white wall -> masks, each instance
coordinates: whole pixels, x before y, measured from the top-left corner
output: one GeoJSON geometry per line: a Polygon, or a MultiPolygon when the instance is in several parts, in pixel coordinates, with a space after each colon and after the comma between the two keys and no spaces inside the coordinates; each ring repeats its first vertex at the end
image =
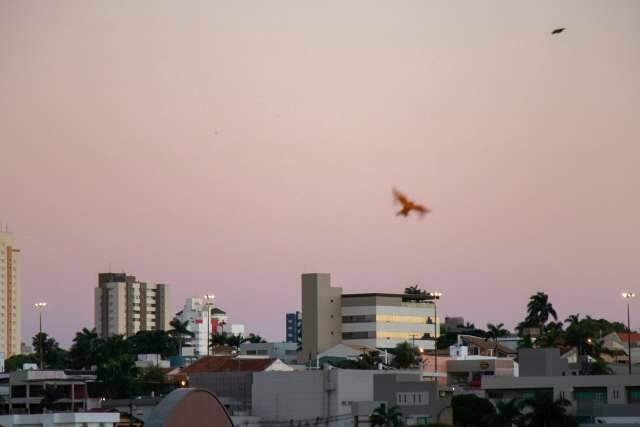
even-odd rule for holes
{"type": "Polygon", "coordinates": [[[336,370],[318,370],[298,371],[282,373],[278,372],[263,372],[254,374],[252,389],[252,415],[260,417],[264,421],[308,420],[313,423],[316,417],[321,417],[321,424],[328,418],[330,427],[344,427],[352,425],[351,410],[351,402],[358,401],[369,401],[373,399],[373,376],[380,372],[361,370],[336,370]]]}

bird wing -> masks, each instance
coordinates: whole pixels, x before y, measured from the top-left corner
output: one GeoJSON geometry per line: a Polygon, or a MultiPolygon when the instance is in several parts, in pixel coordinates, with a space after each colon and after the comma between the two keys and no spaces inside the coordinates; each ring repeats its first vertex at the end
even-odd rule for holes
{"type": "Polygon", "coordinates": [[[410,203],[409,199],[403,194],[396,189],[394,187],[393,192],[394,200],[403,204],[404,205],[410,203]]]}
{"type": "Polygon", "coordinates": [[[423,215],[431,211],[426,207],[422,205],[416,205],[412,208],[417,211],[421,214],[423,215]]]}
{"type": "Polygon", "coordinates": [[[559,28],[554,30],[553,30],[551,34],[558,34],[564,31],[566,29],[564,28],[559,28]]]}

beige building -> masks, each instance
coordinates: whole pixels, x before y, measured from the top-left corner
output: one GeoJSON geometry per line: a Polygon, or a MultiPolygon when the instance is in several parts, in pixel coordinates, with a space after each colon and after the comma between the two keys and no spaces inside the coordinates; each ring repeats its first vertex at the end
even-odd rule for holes
{"type": "Polygon", "coordinates": [[[20,249],[15,248],[13,241],[13,235],[6,231],[0,231],[0,352],[4,353],[4,357],[7,358],[15,354],[19,354],[21,349],[21,302],[20,298],[21,282],[20,249]]]}
{"type": "Polygon", "coordinates": [[[171,319],[169,311],[168,285],[148,283],[137,281],[135,276],[129,276],[125,273],[100,273],[98,286],[95,290],[94,296],[95,312],[95,324],[98,335],[103,338],[118,334],[129,336],[134,335],[139,331],[148,330],[168,330],[171,319]]]}
{"type": "Polygon", "coordinates": [[[434,301],[428,295],[416,295],[381,293],[343,294],[341,288],[331,287],[331,275],[324,273],[302,274],[302,351],[299,359],[304,362],[315,359],[316,355],[341,343],[354,347],[387,349],[394,348],[398,343],[409,342],[414,346],[432,350],[439,331],[434,301]]]}

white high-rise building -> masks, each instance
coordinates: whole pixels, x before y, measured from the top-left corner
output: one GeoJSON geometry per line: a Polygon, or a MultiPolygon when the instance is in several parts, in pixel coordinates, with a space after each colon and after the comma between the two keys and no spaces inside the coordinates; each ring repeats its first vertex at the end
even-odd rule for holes
{"type": "Polygon", "coordinates": [[[177,313],[175,317],[182,322],[188,321],[187,329],[195,335],[188,340],[194,351],[194,356],[203,356],[208,354],[209,338],[211,334],[230,333],[236,335],[244,335],[244,325],[234,324],[227,326],[227,316],[225,312],[214,305],[212,298],[191,297],[186,299],[183,310],[177,313]]]}
{"type": "Polygon", "coordinates": [[[3,353],[4,359],[20,353],[21,341],[21,302],[20,298],[21,282],[20,250],[14,247],[13,234],[6,231],[0,231],[0,353],[3,353]]]}
{"type": "Polygon", "coordinates": [[[130,276],[125,273],[99,273],[99,285],[95,290],[95,324],[98,335],[103,338],[118,334],[129,336],[134,335],[139,331],[156,330],[168,330],[170,320],[168,316],[169,308],[168,286],[164,284],[147,283],[138,281],[135,276],[130,276]]]}

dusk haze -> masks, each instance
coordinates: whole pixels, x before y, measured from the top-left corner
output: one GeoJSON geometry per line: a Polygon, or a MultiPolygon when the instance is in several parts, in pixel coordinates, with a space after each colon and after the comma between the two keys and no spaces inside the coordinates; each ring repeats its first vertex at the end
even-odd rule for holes
{"type": "MultiPolygon", "coordinates": [[[[443,293],[437,308],[442,317],[460,315],[479,326],[501,322],[511,331],[523,318],[530,295],[546,292],[562,320],[574,313],[628,323],[623,290],[640,290],[640,1],[319,1],[240,2],[228,0],[179,2],[39,1],[0,1],[0,222],[21,252],[21,340],[29,344],[40,327],[36,301],[48,302],[43,314],[47,332],[68,348],[77,330],[94,327],[94,294],[100,273],[128,273],[145,282],[167,285],[169,321],[189,297],[213,294],[230,319],[270,341],[285,341],[285,314],[301,310],[301,273],[327,273],[344,294],[400,293],[409,285],[443,293]],[[398,215],[392,192],[394,187],[429,211],[398,215]]],[[[640,311],[631,304],[631,328],[640,327],[640,311]]]]}

